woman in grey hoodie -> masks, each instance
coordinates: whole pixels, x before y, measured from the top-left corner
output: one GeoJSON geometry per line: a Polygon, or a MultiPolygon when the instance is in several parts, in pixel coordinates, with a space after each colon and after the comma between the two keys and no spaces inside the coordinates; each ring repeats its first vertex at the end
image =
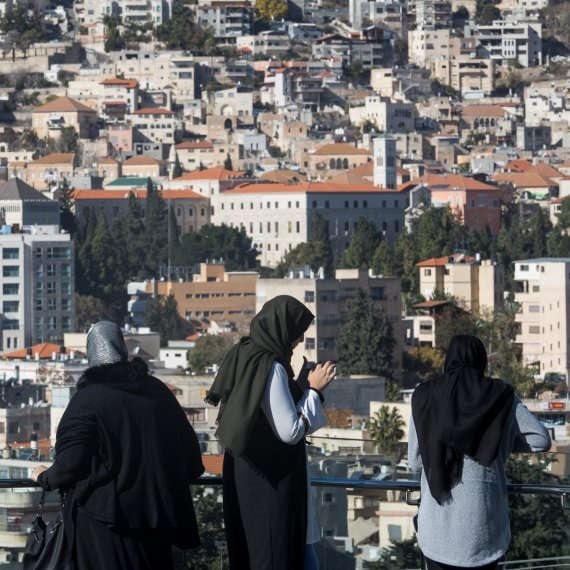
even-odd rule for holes
{"type": "Polygon", "coordinates": [[[510,540],[510,532],[505,464],[510,452],[533,452],[548,451],[551,441],[547,431],[514,394],[512,385],[483,376],[488,361],[485,349],[478,337],[459,335],[452,339],[447,353],[443,376],[420,385],[413,394],[408,449],[410,468],[421,472],[421,501],[418,519],[418,542],[430,570],[451,567],[493,569],[507,550],[510,540]]]}

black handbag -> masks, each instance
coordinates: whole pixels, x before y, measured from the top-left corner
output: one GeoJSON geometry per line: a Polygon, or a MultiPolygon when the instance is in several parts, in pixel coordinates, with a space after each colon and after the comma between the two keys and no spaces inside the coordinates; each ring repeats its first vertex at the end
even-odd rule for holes
{"type": "Polygon", "coordinates": [[[38,513],[34,518],[24,551],[23,564],[23,570],[65,570],[68,566],[68,560],[63,519],[64,495],[60,494],[61,503],[59,511],[55,519],[48,522],[44,520],[43,514],[46,491],[42,490],[38,513]]]}

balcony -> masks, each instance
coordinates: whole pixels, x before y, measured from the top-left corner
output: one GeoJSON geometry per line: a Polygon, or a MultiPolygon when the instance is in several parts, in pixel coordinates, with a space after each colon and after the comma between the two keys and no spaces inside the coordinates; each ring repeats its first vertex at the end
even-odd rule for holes
{"type": "MultiPolygon", "coordinates": [[[[386,569],[421,568],[421,560],[414,536],[413,520],[419,501],[419,484],[407,470],[404,461],[394,466],[390,459],[371,453],[370,444],[364,454],[362,443],[371,441],[362,437],[362,430],[355,429],[353,437],[326,437],[338,442],[337,451],[323,452],[324,446],[315,435],[309,450],[309,468],[313,489],[311,499],[315,505],[321,528],[321,540],[316,546],[321,570],[352,570],[381,567],[386,569]]],[[[513,534],[511,548],[501,565],[506,570],[520,570],[533,567],[550,568],[570,566],[569,540],[560,537],[570,532],[570,482],[567,477],[558,481],[548,472],[540,482],[510,483],[509,492],[512,500],[511,523],[513,534]],[[537,538],[529,533],[534,524],[540,527],[537,538]],[[550,529],[552,537],[559,537],[559,544],[553,539],[545,541],[550,529]],[[517,528],[525,533],[523,538],[517,538],[517,528]],[[527,549],[533,556],[524,556],[526,545],[532,543],[527,549]]],[[[0,568],[21,568],[14,561],[20,559],[29,527],[37,506],[38,490],[29,479],[0,479],[0,568]]],[[[204,476],[193,484],[196,510],[203,542],[201,550],[177,553],[181,569],[185,563],[200,560],[200,567],[227,569],[228,565],[222,522],[222,504],[221,477],[204,476]]],[[[562,465],[566,472],[570,471],[570,451],[534,456],[534,460],[557,455],[556,470],[562,465]]],[[[52,493],[51,511],[57,509],[57,495],[52,493]]],[[[527,457],[522,455],[514,458],[528,466],[527,457]]]]}

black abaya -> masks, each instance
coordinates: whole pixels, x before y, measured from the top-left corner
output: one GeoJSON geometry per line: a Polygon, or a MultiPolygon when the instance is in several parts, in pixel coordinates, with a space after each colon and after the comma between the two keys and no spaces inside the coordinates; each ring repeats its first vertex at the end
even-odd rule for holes
{"type": "Polygon", "coordinates": [[[303,568],[307,523],[307,491],[306,455],[304,439],[295,445],[287,445],[277,439],[273,434],[264,415],[260,414],[257,423],[255,441],[244,455],[235,457],[227,450],[224,459],[224,516],[231,570],[290,570],[303,568]]]}
{"type": "Polygon", "coordinates": [[[74,546],[74,560],[77,570],[163,570],[167,568],[172,568],[173,563],[171,541],[169,535],[163,532],[150,530],[144,531],[123,531],[115,530],[106,524],[98,521],[78,509],[75,519],[76,532],[87,539],[75,541],[74,546]]]}

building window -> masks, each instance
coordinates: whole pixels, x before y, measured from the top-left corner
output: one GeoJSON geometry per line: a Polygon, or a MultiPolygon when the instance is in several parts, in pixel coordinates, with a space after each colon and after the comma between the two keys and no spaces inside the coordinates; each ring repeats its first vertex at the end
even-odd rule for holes
{"type": "Polygon", "coordinates": [[[4,248],[3,251],[3,259],[19,259],[19,249],[17,248],[4,248]]]}
{"type": "Polygon", "coordinates": [[[3,269],[3,277],[8,278],[12,277],[16,277],[16,279],[19,275],[19,266],[4,266],[3,269]]]}
{"type": "Polygon", "coordinates": [[[424,276],[431,276],[432,272],[431,269],[427,268],[425,269],[424,270],[424,276]]]}
{"type": "Polygon", "coordinates": [[[296,233],[300,233],[300,222],[297,221],[296,224],[296,233]]]}
{"type": "Polygon", "coordinates": [[[3,294],[6,295],[18,295],[19,291],[19,284],[15,283],[5,283],[7,284],[3,284],[3,294]]]}
{"type": "Polygon", "coordinates": [[[529,266],[525,264],[521,264],[520,267],[520,271],[525,271],[523,272],[529,271],[529,266]]]}
{"type": "Polygon", "coordinates": [[[315,298],[314,291],[305,291],[304,297],[304,301],[307,303],[311,303],[314,302],[315,298]]]}
{"type": "Polygon", "coordinates": [[[314,350],[315,348],[315,339],[313,338],[305,338],[305,349],[310,350],[314,350]]]}
{"type": "Polygon", "coordinates": [[[529,325],[529,333],[532,334],[540,334],[540,326],[531,325],[530,327],[529,325]]]}

